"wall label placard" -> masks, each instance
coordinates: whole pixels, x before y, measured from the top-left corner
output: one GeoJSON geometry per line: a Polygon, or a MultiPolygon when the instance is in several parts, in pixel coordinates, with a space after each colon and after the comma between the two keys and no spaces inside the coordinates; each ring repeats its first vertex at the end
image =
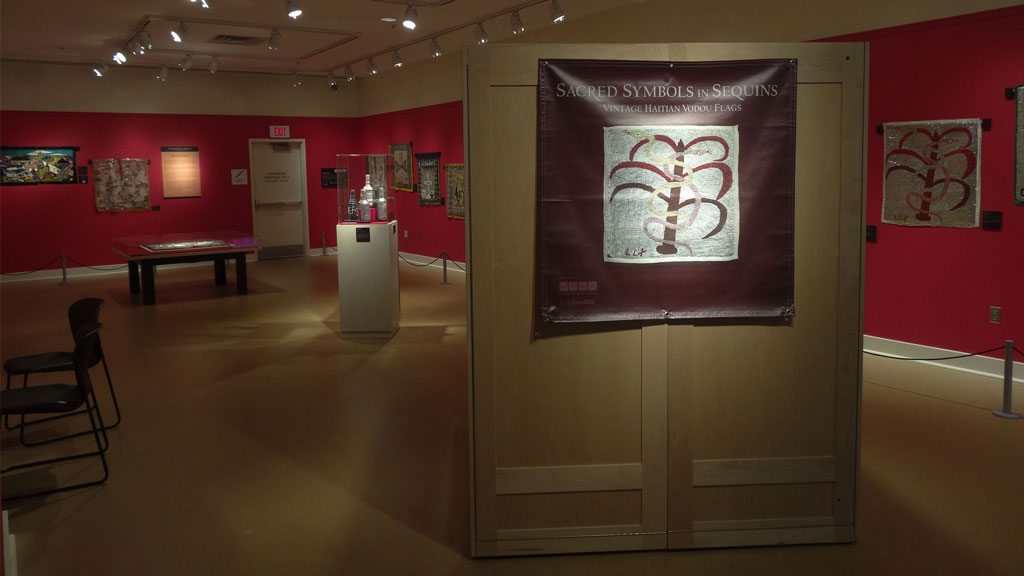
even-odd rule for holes
{"type": "Polygon", "coordinates": [[[164,198],[174,198],[201,197],[200,163],[198,147],[161,147],[161,160],[163,180],[164,198]]]}

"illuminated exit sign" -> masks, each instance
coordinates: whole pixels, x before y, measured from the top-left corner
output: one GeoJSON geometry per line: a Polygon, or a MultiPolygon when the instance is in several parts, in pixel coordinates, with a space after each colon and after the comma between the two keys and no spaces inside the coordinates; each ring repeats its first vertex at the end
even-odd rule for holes
{"type": "Polygon", "coordinates": [[[290,131],[289,126],[278,126],[270,125],[270,138],[290,138],[290,131]]]}

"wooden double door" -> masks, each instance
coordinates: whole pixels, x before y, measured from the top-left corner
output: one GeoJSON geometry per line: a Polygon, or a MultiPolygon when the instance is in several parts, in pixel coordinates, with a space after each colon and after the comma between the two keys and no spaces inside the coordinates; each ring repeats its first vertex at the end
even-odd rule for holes
{"type": "Polygon", "coordinates": [[[853,539],[858,440],[863,260],[863,161],[866,47],[859,44],[492,46],[471,50],[467,58],[466,125],[470,189],[468,225],[473,488],[473,553],[477,556],[849,541],[853,539]],[[635,329],[531,340],[535,234],[537,61],[542,58],[701,61],[768,58],[798,58],[795,266],[796,318],[787,326],[706,326],[651,324],[635,329]]]}

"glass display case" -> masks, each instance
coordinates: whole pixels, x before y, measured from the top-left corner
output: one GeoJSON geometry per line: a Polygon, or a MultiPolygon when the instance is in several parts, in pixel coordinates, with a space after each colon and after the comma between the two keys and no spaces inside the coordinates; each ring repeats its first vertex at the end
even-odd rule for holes
{"type": "Polygon", "coordinates": [[[336,162],[338,189],[338,222],[360,222],[364,223],[377,222],[388,222],[397,219],[394,198],[394,156],[390,154],[338,154],[336,162]]]}

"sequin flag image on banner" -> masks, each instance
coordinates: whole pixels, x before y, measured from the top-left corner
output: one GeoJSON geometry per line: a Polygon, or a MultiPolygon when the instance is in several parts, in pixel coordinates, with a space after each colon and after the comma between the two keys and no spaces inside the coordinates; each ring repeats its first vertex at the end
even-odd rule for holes
{"type": "Polygon", "coordinates": [[[961,119],[918,122],[888,123],[884,125],[885,146],[882,223],[908,226],[978,227],[980,203],[981,119],[961,119]]]}
{"type": "Polygon", "coordinates": [[[787,59],[715,62],[653,62],[573,60],[542,60],[539,64],[538,112],[539,170],[535,336],[553,335],[557,324],[632,320],[788,318],[793,316],[793,244],[797,61],[787,59]]]}

